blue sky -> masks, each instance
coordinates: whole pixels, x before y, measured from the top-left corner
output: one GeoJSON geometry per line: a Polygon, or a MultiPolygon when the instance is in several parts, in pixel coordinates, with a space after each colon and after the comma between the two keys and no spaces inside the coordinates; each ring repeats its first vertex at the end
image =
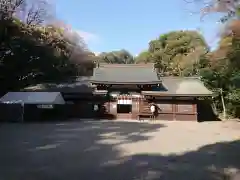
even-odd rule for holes
{"type": "Polygon", "coordinates": [[[191,12],[196,10],[197,5],[195,4],[188,5],[182,0],[123,0],[119,1],[101,0],[56,0],[56,12],[58,17],[67,23],[71,25],[73,29],[78,30],[85,40],[90,50],[94,52],[105,52],[115,50],[124,49],[128,50],[134,55],[148,48],[148,42],[153,39],[157,38],[160,34],[174,30],[200,29],[210,46],[216,46],[217,24],[216,26],[217,17],[212,15],[206,18],[201,23],[199,14],[191,15],[191,12]]]}

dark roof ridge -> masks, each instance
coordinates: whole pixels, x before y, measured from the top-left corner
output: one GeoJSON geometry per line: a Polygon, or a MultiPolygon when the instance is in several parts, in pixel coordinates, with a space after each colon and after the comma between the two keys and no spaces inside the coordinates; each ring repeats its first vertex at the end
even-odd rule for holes
{"type": "Polygon", "coordinates": [[[155,81],[148,81],[144,82],[134,81],[130,82],[122,81],[115,82],[117,81],[110,81],[100,80],[102,81],[98,80],[90,80],[91,83],[95,83],[99,84],[103,83],[104,84],[116,84],[120,85],[129,84],[158,84],[163,82],[161,80],[155,81]]]}

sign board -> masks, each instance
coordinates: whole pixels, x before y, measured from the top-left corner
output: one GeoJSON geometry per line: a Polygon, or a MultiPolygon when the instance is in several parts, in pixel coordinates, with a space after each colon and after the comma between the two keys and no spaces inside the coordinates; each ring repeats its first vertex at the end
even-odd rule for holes
{"type": "Polygon", "coordinates": [[[98,105],[95,104],[94,107],[94,111],[98,111],[99,109],[98,105]]]}
{"type": "Polygon", "coordinates": [[[74,104],[74,102],[72,101],[66,101],[66,104],[74,104]]]}
{"type": "Polygon", "coordinates": [[[37,108],[44,109],[53,109],[53,105],[37,105],[37,108]]]}

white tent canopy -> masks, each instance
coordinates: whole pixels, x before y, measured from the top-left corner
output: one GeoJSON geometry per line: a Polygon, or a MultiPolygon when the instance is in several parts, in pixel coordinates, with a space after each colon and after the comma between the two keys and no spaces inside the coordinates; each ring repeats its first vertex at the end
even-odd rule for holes
{"type": "Polygon", "coordinates": [[[1,98],[0,97],[0,102],[5,103],[15,103],[34,104],[65,104],[65,102],[60,92],[9,92],[6,94],[1,98]]]}

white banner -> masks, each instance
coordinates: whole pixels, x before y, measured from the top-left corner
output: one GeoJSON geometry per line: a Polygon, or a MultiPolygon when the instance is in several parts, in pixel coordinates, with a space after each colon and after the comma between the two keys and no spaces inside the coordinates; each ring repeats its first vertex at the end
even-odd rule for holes
{"type": "Polygon", "coordinates": [[[126,104],[132,104],[132,100],[126,100],[126,104]]]}
{"type": "Polygon", "coordinates": [[[118,100],[117,104],[127,104],[131,105],[132,104],[132,100],[118,100]]]}

